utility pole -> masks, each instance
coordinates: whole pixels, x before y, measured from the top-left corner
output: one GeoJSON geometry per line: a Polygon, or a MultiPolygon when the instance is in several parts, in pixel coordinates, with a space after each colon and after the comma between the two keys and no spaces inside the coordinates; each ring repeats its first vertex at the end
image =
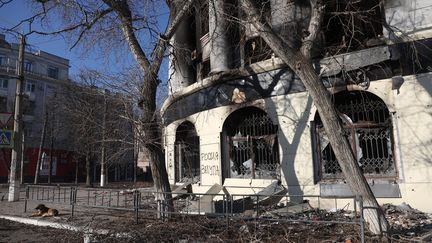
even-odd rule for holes
{"type": "Polygon", "coordinates": [[[22,94],[24,79],[24,52],[26,43],[24,35],[20,35],[20,41],[19,52],[17,69],[16,90],[15,102],[14,125],[14,147],[12,151],[11,161],[10,178],[8,202],[19,201],[19,194],[20,186],[18,181],[17,183],[17,171],[18,163],[21,159],[21,142],[22,110],[22,102],[23,94],[22,94]]]}
{"type": "Polygon", "coordinates": [[[20,183],[21,185],[24,184],[24,164],[25,142],[25,135],[23,130],[21,133],[21,152],[20,169],[20,183]]]}

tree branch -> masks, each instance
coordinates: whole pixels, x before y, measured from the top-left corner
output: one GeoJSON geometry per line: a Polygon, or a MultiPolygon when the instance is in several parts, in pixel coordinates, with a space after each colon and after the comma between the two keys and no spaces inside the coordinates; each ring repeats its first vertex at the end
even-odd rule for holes
{"type": "Polygon", "coordinates": [[[323,18],[323,11],[325,7],[321,0],[310,0],[311,10],[311,17],[308,28],[307,33],[308,34],[303,40],[302,45],[300,49],[302,53],[306,58],[310,58],[311,54],[311,50],[315,41],[319,34],[321,29],[321,26],[323,18]]]}

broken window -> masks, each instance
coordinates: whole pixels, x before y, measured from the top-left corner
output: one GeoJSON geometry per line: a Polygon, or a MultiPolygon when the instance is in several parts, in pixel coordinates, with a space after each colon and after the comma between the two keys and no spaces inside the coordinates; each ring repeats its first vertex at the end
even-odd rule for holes
{"type": "Polygon", "coordinates": [[[263,61],[271,58],[272,54],[272,51],[265,41],[261,38],[260,37],[257,37],[250,39],[246,42],[245,47],[245,63],[248,65],[261,61],[263,61]]]}
{"type": "Polygon", "coordinates": [[[199,3],[199,7],[197,11],[199,20],[199,29],[199,36],[200,38],[207,34],[209,31],[209,8],[208,1],[200,1],[199,3]]]}
{"type": "Polygon", "coordinates": [[[277,136],[278,126],[273,124],[269,116],[263,111],[254,107],[248,107],[236,111],[228,117],[224,124],[223,133],[222,137],[224,141],[222,145],[224,153],[224,169],[223,174],[224,178],[254,178],[261,179],[278,178],[279,161],[279,157],[277,136]]]}
{"type": "MultiPolygon", "coordinates": [[[[371,178],[381,178],[396,177],[397,173],[394,159],[393,150],[392,122],[390,113],[385,103],[378,97],[370,93],[361,91],[354,91],[350,92],[344,92],[336,94],[334,102],[344,126],[344,131],[350,142],[355,155],[361,169],[365,176],[371,178]]],[[[315,141],[313,141],[316,163],[320,179],[336,179],[343,178],[342,171],[329,142],[328,137],[323,127],[319,114],[317,112],[313,124],[313,129],[315,141]]]]}
{"type": "Polygon", "coordinates": [[[324,32],[325,43],[324,54],[331,55],[337,54],[341,52],[346,52],[365,48],[372,46],[379,45],[381,42],[379,38],[383,35],[383,18],[380,0],[364,0],[360,1],[342,0],[326,0],[326,9],[322,27],[324,32]]]}
{"type": "Polygon", "coordinates": [[[199,137],[197,136],[195,128],[193,124],[189,122],[184,122],[178,127],[176,132],[175,151],[175,178],[176,182],[180,182],[191,181],[196,182],[200,180],[199,176],[200,176],[199,146],[199,137]]]}

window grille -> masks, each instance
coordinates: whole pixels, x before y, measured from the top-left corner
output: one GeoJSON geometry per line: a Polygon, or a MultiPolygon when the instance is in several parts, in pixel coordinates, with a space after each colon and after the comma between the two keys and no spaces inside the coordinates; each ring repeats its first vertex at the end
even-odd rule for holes
{"type": "Polygon", "coordinates": [[[175,178],[176,182],[182,182],[187,180],[191,180],[194,182],[199,181],[200,171],[199,143],[199,138],[196,133],[195,128],[193,124],[189,122],[183,123],[177,128],[175,146],[175,178]]]}
{"type": "MultiPolygon", "coordinates": [[[[336,95],[335,100],[335,105],[341,116],[344,126],[344,132],[350,142],[355,155],[361,169],[366,177],[381,178],[397,176],[393,153],[393,148],[392,125],[390,113],[383,101],[374,95],[364,92],[356,91],[354,92],[346,92],[336,95]]],[[[321,172],[321,179],[342,178],[343,176],[339,163],[330,145],[321,121],[317,113],[315,120],[317,139],[316,143],[318,148],[313,151],[318,151],[318,156],[321,172]]]]}
{"type": "Polygon", "coordinates": [[[226,121],[232,124],[227,124],[227,141],[229,145],[229,170],[228,177],[235,178],[278,178],[279,158],[277,135],[278,126],[273,124],[270,118],[262,110],[245,108],[237,114],[233,113],[234,116],[226,121]]]}

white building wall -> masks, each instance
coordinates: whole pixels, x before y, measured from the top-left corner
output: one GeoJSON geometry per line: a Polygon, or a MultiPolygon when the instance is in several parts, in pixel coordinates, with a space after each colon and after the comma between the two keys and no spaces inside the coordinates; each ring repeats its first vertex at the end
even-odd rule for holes
{"type": "MultiPolygon", "coordinates": [[[[290,195],[320,195],[319,185],[314,185],[314,177],[310,131],[310,123],[314,118],[316,110],[310,96],[305,92],[283,96],[278,96],[245,104],[215,108],[192,115],[185,119],[195,124],[198,136],[200,136],[201,170],[201,183],[194,187],[194,192],[204,192],[215,183],[222,184],[220,133],[225,120],[234,110],[249,105],[255,106],[265,110],[279,127],[278,138],[280,155],[282,182],[287,188],[290,195]]],[[[387,105],[391,113],[394,113],[395,158],[399,176],[397,182],[400,188],[402,198],[386,199],[379,199],[380,203],[390,202],[398,204],[402,202],[406,202],[415,208],[428,212],[432,212],[432,205],[424,198],[432,198],[432,160],[431,156],[432,146],[432,81],[432,73],[404,77],[404,83],[399,90],[392,90],[392,79],[372,81],[367,91],[379,96],[387,105]]],[[[270,184],[272,180],[230,179],[224,181],[231,193],[241,193],[248,194],[253,193],[270,184]]],[[[174,152],[175,130],[182,120],[172,123],[166,127],[166,134],[167,166],[169,174],[170,182],[174,184],[174,152]]],[[[344,206],[353,200],[329,200],[321,199],[321,205],[329,207],[344,206]]]]}
{"type": "MultiPolygon", "coordinates": [[[[391,29],[398,35],[405,37],[412,36],[410,37],[422,38],[421,36],[426,32],[430,32],[432,29],[432,1],[428,0],[387,0],[389,1],[384,1],[385,15],[386,20],[391,29]],[[400,32],[403,32],[402,36],[400,32]]],[[[394,40],[394,37],[387,28],[386,35],[390,40],[394,40]]]]}

